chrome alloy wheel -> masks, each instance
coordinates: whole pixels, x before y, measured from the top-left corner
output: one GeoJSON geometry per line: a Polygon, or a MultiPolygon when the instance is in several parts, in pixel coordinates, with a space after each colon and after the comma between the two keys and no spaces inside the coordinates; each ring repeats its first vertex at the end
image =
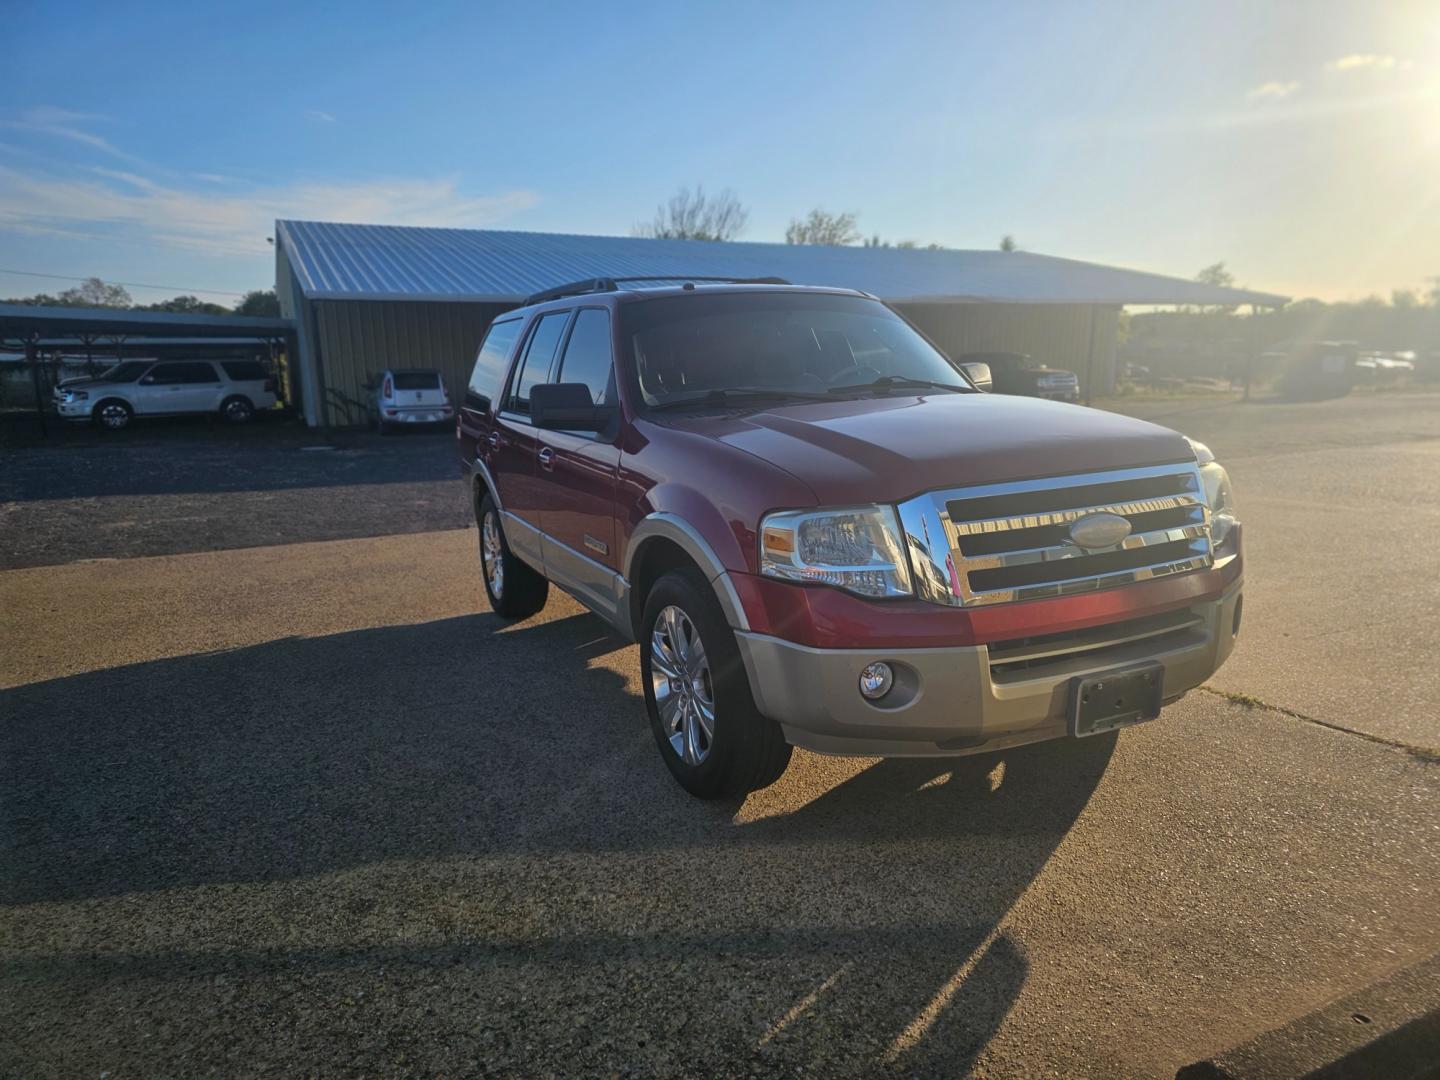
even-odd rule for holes
{"type": "Polygon", "coordinates": [[[653,694],[665,732],[675,753],[688,765],[698,765],[707,758],[713,742],[715,719],[714,692],[710,669],[703,642],[691,619],[678,606],[670,605],[661,610],[652,631],[650,662],[653,694]]]}
{"type": "Polygon", "coordinates": [[[234,399],[227,403],[224,410],[226,419],[233,423],[245,423],[253,416],[253,408],[246,400],[234,399]]]}
{"type": "Polygon", "coordinates": [[[124,428],[128,423],[130,418],[128,410],[122,405],[111,403],[102,407],[100,411],[100,420],[103,426],[113,429],[124,428]]]}
{"type": "Polygon", "coordinates": [[[481,541],[482,553],[482,567],[492,594],[498,599],[503,596],[504,577],[503,552],[499,528],[495,512],[491,511],[486,513],[483,520],[481,541]]]}

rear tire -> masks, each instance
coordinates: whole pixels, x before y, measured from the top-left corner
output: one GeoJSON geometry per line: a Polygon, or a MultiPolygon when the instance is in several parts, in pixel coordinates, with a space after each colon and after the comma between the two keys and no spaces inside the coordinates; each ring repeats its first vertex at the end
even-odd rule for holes
{"type": "Polygon", "coordinates": [[[96,426],[109,431],[119,431],[129,426],[133,417],[133,409],[125,401],[118,399],[106,399],[97,403],[92,411],[92,419],[96,426]]]}
{"type": "Polygon", "coordinates": [[[491,497],[486,494],[481,503],[478,515],[482,577],[491,609],[505,618],[524,618],[536,613],[544,607],[548,597],[548,581],[511,552],[504,535],[501,516],[491,497]]]}
{"type": "Polygon", "coordinates": [[[255,410],[253,403],[246,397],[239,395],[235,395],[222,402],[220,409],[220,414],[227,423],[238,425],[248,423],[254,418],[255,410]]]}
{"type": "Polygon", "coordinates": [[[675,779],[692,794],[705,800],[743,794],[769,786],[782,775],[793,753],[778,724],[760,714],[756,707],[736,639],[710,586],[695,570],[682,569],[663,574],[648,594],[640,627],[641,671],[647,710],[661,755],[675,779]]]}

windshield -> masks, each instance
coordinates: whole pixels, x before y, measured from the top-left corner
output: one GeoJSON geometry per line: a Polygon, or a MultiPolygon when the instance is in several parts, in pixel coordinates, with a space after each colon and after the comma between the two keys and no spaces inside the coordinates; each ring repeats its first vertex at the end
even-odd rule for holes
{"type": "Polygon", "coordinates": [[[947,388],[969,390],[969,384],[953,365],[905,322],[879,302],[859,297],[803,292],[743,293],[664,297],[623,306],[624,336],[633,350],[633,372],[643,401],[653,408],[693,401],[698,404],[724,401],[727,395],[762,395],[802,399],[886,389],[912,380],[947,388]]]}
{"type": "Polygon", "coordinates": [[[127,383],[136,381],[142,374],[152,366],[153,361],[129,361],[120,363],[103,372],[99,377],[103,381],[114,383],[127,383]]]}

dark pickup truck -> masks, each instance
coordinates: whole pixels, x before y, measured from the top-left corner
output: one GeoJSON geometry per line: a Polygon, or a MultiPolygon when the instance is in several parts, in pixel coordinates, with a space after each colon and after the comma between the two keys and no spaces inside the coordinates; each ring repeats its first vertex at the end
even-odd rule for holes
{"type": "Polygon", "coordinates": [[[1075,373],[1067,370],[1051,368],[1025,354],[1005,352],[981,352],[961,355],[957,359],[958,363],[967,364],[982,363],[987,365],[991,375],[993,392],[997,393],[1035,397],[1077,403],[1079,399],[1079,380],[1075,373]]]}
{"type": "Polygon", "coordinates": [[[986,394],[904,319],[870,295],[836,289],[601,279],[553,289],[495,320],[482,343],[456,427],[479,528],[481,573],[492,608],[508,618],[536,613],[554,582],[639,646],[645,702],[664,762],[690,792],[707,798],[767,786],[783,772],[794,744],[827,754],[950,756],[1099,733],[1146,719],[1210,676],[1230,654],[1241,622],[1242,544],[1226,474],[1204,447],[1153,423],[1054,402],[986,394]]]}

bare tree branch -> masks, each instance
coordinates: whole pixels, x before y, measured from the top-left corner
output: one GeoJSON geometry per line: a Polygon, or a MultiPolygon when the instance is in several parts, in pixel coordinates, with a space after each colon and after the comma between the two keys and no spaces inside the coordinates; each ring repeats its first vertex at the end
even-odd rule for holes
{"type": "Polygon", "coordinates": [[[715,241],[734,240],[748,224],[748,212],[731,190],[726,189],[714,196],[707,196],[702,186],[697,186],[693,192],[687,187],[682,189],[667,202],[658,206],[653,222],[637,224],[632,230],[632,235],[660,239],[693,239],[715,241]]]}

